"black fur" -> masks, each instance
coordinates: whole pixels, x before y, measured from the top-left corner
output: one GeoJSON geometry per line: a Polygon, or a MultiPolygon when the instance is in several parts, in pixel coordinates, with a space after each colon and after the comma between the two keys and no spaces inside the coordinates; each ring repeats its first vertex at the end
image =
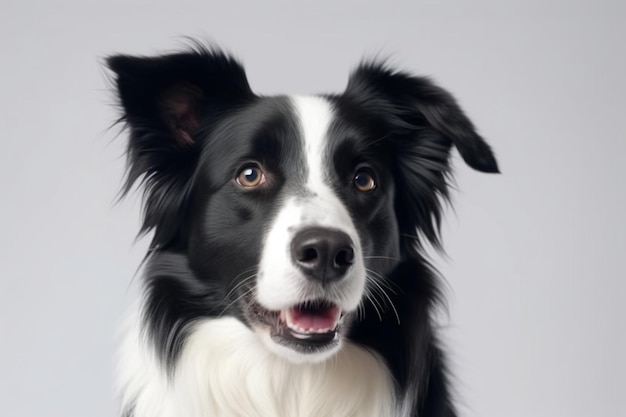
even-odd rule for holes
{"type": "MultiPolygon", "coordinates": [[[[247,322],[236,299],[242,291],[230,291],[257,266],[264,227],[273,217],[282,195],[302,191],[298,178],[305,177],[302,150],[289,101],[283,97],[260,97],[251,92],[242,65],[221,51],[199,48],[190,52],[152,58],[114,56],[107,61],[114,73],[124,114],[123,119],[130,129],[126,191],[139,179],[144,189],[144,213],[143,232],[154,231],[145,279],[146,302],[145,323],[164,365],[171,370],[184,344],[188,325],[200,318],[231,315],[247,322]],[[241,192],[230,185],[237,173],[235,169],[251,159],[260,160],[272,174],[269,186],[259,192],[241,192]]],[[[365,319],[353,321],[349,338],[378,352],[386,361],[397,383],[398,395],[415,397],[414,417],[439,417],[455,415],[449,396],[444,357],[432,328],[432,314],[440,298],[436,275],[423,256],[420,235],[436,246],[442,213],[441,202],[448,197],[449,157],[453,144],[471,167],[483,172],[499,172],[491,151],[451,95],[427,79],[389,70],[382,62],[362,64],[350,77],[345,93],[325,96],[334,106],[337,114],[329,138],[329,160],[334,174],[330,180],[352,216],[362,240],[366,266],[384,281],[390,301],[380,296],[378,304],[365,303],[365,319]],[[381,186],[369,196],[348,191],[345,185],[357,166],[365,163],[379,174],[381,186]]]]}

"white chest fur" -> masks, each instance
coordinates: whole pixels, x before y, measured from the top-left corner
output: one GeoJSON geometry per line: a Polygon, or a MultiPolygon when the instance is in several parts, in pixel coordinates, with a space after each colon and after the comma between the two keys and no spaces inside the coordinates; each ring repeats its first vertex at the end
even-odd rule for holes
{"type": "Polygon", "coordinates": [[[387,368],[375,354],[349,343],[345,344],[337,355],[325,362],[317,364],[293,364],[268,351],[255,334],[235,318],[222,318],[203,321],[197,325],[191,334],[177,364],[174,376],[168,380],[156,362],[151,350],[143,340],[136,322],[129,332],[123,349],[120,367],[120,379],[123,405],[134,409],[133,417],[393,417],[401,415],[396,410],[401,404],[394,404],[393,383],[387,368]]]}

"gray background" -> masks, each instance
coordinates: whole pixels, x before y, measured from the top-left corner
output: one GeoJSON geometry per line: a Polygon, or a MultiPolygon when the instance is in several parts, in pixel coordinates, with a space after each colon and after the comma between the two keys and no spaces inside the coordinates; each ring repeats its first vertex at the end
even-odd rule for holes
{"type": "Polygon", "coordinates": [[[435,255],[435,262],[448,280],[449,318],[443,318],[442,332],[448,345],[462,416],[623,416],[626,364],[624,257],[626,253],[625,203],[626,9],[616,1],[440,1],[367,3],[362,1],[224,2],[108,1],[3,2],[0,8],[0,416],[113,416],[116,408],[112,388],[112,368],[117,328],[136,291],[130,283],[148,242],[134,242],[141,208],[136,194],[119,205],[113,205],[124,168],[124,138],[107,129],[116,116],[99,59],[113,52],[148,54],[180,47],[183,34],[212,39],[235,53],[245,62],[252,87],[259,93],[309,93],[342,90],[349,71],[363,55],[391,55],[398,66],[434,77],[455,94],[496,151],[504,175],[490,176],[471,171],[455,156],[458,192],[454,192],[455,211],[449,211],[443,234],[448,256],[435,255]]]}

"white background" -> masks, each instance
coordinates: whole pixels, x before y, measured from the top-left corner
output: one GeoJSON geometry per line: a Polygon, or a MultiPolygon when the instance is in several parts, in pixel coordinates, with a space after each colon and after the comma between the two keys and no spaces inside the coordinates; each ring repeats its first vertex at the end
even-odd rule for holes
{"type": "Polygon", "coordinates": [[[626,367],[625,305],[626,209],[626,8],[617,1],[428,1],[367,3],[363,1],[220,2],[160,1],[128,2],[59,1],[17,2],[4,0],[0,12],[0,417],[95,417],[116,415],[111,379],[117,328],[134,296],[131,282],[148,242],[133,242],[139,223],[139,195],[114,205],[124,169],[124,138],[108,128],[117,116],[100,59],[114,52],[151,54],[181,47],[184,35],[214,40],[244,60],[252,87],[261,94],[342,91],[349,71],[363,55],[390,55],[400,67],[433,77],[454,93],[497,153],[503,175],[483,175],[465,167],[455,153],[458,192],[454,192],[455,210],[450,211],[443,230],[447,256],[436,255],[435,261],[448,280],[450,316],[441,327],[449,348],[461,416],[623,416],[626,367]]]}

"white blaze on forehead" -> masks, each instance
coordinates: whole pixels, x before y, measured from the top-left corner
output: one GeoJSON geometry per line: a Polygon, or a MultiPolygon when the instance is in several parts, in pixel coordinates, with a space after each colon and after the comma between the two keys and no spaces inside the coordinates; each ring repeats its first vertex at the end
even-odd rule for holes
{"type": "Polygon", "coordinates": [[[334,115],[330,102],[320,97],[305,96],[292,98],[298,118],[298,122],[304,145],[307,168],[306,191],[309,196],[299,203],[302,208],[302,223],[342,230],[348,234],[358,247],[358,237],[350,216],[346,207],[331,186],[331,176],[330,172],[333,162],[328,148],[329,142],[328,137],[329,131],[334,115]]]}
{"type": "Polygon", "coordinates": [[[307,194],[311,195],[302,204],[304,221],[319,226],[341,229],[347,232],[356,241],[356,233],[349,214],[345,206],[332,188],[330,182],[330,172],[332,161],[328,147],[328,133],[334,116],[330,102],[323,98],[311,96],[298,96],[292,98],[298,119],[302,139],[304,143],[305,159],[308,175],[305,183],[307,194]]]}
{"type": "Polygon", "coordinates": [[[292,99],[298,116],[301,133],[304,141],[306,162],[308,169],[307,187],[314,192],[324,192],[328,187],[324,180],[328,177],[325,159],[324,155],[326,151],[328,131],[333,117],[331,105],[328,101],[320,97],[306,96],[292,97],[292,99]]]}

